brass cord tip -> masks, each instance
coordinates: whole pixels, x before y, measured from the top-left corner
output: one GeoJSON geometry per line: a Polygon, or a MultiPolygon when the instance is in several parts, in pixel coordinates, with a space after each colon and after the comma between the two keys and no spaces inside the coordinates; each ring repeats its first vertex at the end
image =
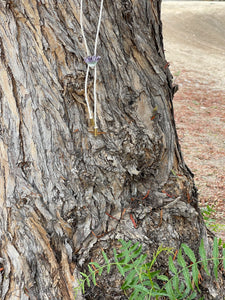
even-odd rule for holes
{"type": "Polygon", "coordinates": [[[98,134],[98,129],[96,128],[94,128],[94,136],[97,136],[98,134]]]}
{"type": "Polygon", "coordinates": [[[92,117],[90,120],[90,125],[93,126],[95,125],[94,119],[92,117]]]}

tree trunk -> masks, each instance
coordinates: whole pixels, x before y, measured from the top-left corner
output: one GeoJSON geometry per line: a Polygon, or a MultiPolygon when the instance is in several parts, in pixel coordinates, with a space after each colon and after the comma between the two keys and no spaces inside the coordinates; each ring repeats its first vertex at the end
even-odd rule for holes
{"type": "MultiPolygon", "coordinates": [[[[1,0],[0,5],[0,108],[1,115],[0,132],[0,237],[0,299],[7,299],[74,299],[74,288],[78,283],[78,272],[84,270],[90,260],[98,260],[102,248],[110,253],[112,247],[116,247],[119,238],[142,242],[144,249],[152,253],[161,244],[178,248],[183,241],[196,251],[202,237],[207,242],[206,230],[199,211],[197,196],[192,174],[183,161],[175,128],[172,99],[173,95],[172,77],[165,59],[162,40],[162,25],[160,19],[160,0],[132,0],[104,1],[97,55],[102,56],[97,66],[97,125],[99,134],[95,136],[89,123],[87,107],[84,96],[85,90],[85,77],[87,66],[84,61],[86,54],[81,29],[79,0],[17,0],[11,1],[1,0]]],[[[89,296],[79,294],[78,299],[125,299],[114,274],[99,279],[97,288],[89,290],[89,296]]],[[[93,53],[100,6],[100,0],[90,0],[83,3],[83,24],[89,50],[93,53]]],[[[91,71],[88,80],[88,92],[91,109],[93,109],[93,72],[91,71]]],[[[209,282],[205,292],[205,299],[221,299],[222,285],[213,298],[209,282]]],[[[162,257],[158,267],[165,267],[166,259],[162,257]]]]}

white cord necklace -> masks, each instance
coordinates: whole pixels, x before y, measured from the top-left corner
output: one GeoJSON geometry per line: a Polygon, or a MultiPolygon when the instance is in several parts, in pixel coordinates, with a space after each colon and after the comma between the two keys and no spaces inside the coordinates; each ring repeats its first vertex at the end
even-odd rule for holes
{"type": "Polygon", "coordinates": [[[90,123],[94,128],[94,135],[96,136],[98,135],[97,118],[97,94],[96,90],[97,76],[97,63],[100,59],[101,57],[97,55],[97,47],[100,28],[101,23],[103,6],[103,1],[105,0],[101,0],[100,10],[96,35],[95,42],[94,54],[95,55],[91,56],[90,53],[85,36],[84,32],[83,23],[83,0],[81,0],[80,9],[80,19],[81,31],[83,38],[86,50],[87,57],[83,58],[87,64],[87,68],[85,82],[85,100],[87,105],[90,122],[90,123]],[[89,104],[88,97],[87,87],[88,83],[88,77],[90,69],[90,67],[94,69],[94,116],[89,104]]]}

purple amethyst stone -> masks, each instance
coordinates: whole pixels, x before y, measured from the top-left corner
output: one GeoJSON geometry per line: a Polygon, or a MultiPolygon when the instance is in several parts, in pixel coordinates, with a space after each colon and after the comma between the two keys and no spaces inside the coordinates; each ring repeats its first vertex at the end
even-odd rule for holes
{"type": "Polygon", "coordinates": [[[92,56],[89,56],[84,58],[84,60],[90,67],[94,67],[100,59],[102,57],[98,56],[95,56],[96,55],[92,56]]]}

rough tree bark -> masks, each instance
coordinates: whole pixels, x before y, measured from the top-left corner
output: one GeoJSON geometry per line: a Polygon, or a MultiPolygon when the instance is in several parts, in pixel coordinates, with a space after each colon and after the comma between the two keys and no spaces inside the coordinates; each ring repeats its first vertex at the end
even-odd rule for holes
{"type": "MultiPolygon", "coordinates": [[[[86,66],[83,59],[86,55],[81,33],[79,13],[80,0],[0,0],[0,167],[0,299],[74,299],[73,289],[77,284],[78,270],[84,270],[90,259],[98,260],[102,247],[109,253],[119,238],[139,241],[150,254],[161,244],[177,248],[183,241],[196,250],[202,237],[207,242],[206,230],[199,212],[197,196],[192,174],[183,161],[176,133],[172,103],[173,93],[172,78],[165,59],[162,38],[162,25],[160,19],[160,0],[105,0],[98,49],[101,60],[98,64],[98,105],[97,110],[99,131],[106,132],[96,137],[90,132],[84,96],[84,85],[86,66]]],[[[86,296],[79,295],[79,299],[126,299],[120,291],[116,274],[99,279],[97,288],[89,290],[86,296]]],[[[84,26],[89,48],[93,52],[100,0],[84,1],[84,26]]],[[[205,286],[205,299],[220,299],[222,288],[217,290],[209,280],[205,286]]],[[[88,89],[92,106],[93,89],[91,72],[88,89]]],[[[162,256],[158,266],[166,269],[165,260],[162,256]]]]}

